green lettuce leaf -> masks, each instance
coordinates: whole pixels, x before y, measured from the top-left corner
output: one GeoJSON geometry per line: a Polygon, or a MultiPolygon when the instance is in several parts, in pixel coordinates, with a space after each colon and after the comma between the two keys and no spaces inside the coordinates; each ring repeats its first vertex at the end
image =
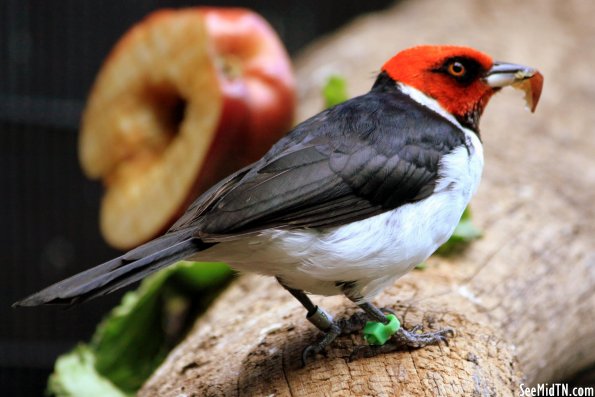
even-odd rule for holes
{"type": "Polygon", "coordinates": [[[328,108],[334,106],[343,102],[348,99],[347,88],[346,80],[341,76],[333,75],[328,78],[326,83],[323,88],[323,96],[325,103],[325,107],[328,108]]]}
{"type": "Polygon", "coordinates": [[[95,354],[88,345],[81,344],[70,352],[59,357],[55,364],[54,372],[50,377],[48,383],[48,388],[51,394],[60,397],[69,397],[73,396],[82,397],[93,397],[97,396],[112,397],[129,397],[106,378],[97,372],[95,368],[95,354]]]}
{"type": "Polygon", "coordinates": [[[137,290],[127,293],[117,307],[113,309],[99,325],[89,345],[81,345],[58,359],[48,384],[48,391],[60,397],[73,396],[122,396],[133,395],[163,360],[167,354],[184,334],[197,313],[204,311],[219,290],[230,279],[231,271],[227,265],[219,263],[180,262],[145,279],[137,290]]]}

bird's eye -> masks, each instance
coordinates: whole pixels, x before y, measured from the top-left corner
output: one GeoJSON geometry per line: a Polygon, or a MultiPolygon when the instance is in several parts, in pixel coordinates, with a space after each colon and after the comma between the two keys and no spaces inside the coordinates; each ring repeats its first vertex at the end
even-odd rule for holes
{"type": "Polygon", "coordinates": [[[449,74],[455,77],[461,77],[466,73],[466,69],[464,65],[460,62],[453,62],[448,65],[448,66],[447,70],[449,74]]]}

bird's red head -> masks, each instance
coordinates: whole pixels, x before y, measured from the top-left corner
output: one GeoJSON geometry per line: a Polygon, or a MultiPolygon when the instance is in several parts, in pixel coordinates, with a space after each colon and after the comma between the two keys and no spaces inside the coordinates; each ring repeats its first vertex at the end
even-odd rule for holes
{"type": "Polygon", "coordinates": [[[383,70],[393,79],[417,89],[438,101],[443,108],[458,118],[464,118],[471,112],[481,112],[495,91],[482,78],[493,66],[492,58],[483,53],[468,47],[448,46],[418,46],[400,52],[383,65],[383,70]]]}
{"type": "Polygon", "coordinates": [[[529,87],[522,87],[531,98],[530,106],[533,111],[541,92],[542,77],[536,70],[524,66],[511,64],[494,62],[490,56],[469,47],[451,46],[417,46],[400,52],[383,65],[382,70],[394,80],[410,86],[420,91],[434,99],[447,111],[460,120],[476,126],[480,116],[492,95],[502,87],[506,85],[518,85],[523,80],[531,78],[538,74],[539,81],[529,87]],[[532,88],[535,92],[527,92],[532,88]]]}

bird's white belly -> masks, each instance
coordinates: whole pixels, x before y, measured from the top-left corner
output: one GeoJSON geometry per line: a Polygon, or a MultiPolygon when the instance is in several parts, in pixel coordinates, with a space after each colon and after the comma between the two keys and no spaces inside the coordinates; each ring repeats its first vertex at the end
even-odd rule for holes
{"type": "Polygon", "coordinates": [[[288,230],[271,229],[252,236],[219,244],[200,254],[196,259],[225,261],[238,270],[280,277],[286,285],[315,294],[330,295],[341,293],[340,282],[355,282],[355,292],[363,298],[371,298],[383,287],[425,260],[450,237],[479,182],[483,165],[483,157],[481,144],[475,134],[470,133],[471,152],[462,146],[444,157],[440,167],[443,171],[432,195],[425,199],[366,219],[342,226],[318,230],[314,229],[288,230]]]}

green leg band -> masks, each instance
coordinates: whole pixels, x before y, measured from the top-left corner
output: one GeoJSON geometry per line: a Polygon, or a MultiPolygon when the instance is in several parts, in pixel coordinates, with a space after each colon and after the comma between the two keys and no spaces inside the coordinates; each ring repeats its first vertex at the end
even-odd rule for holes
{"type": "Polygon", "coordinates": [[[380,322],[374,322],[368,321],[365,326],[363,330],[364,338],[368,344],[373,345],[383,345],[398,331],[400,327],[400,323],[398,319],[392,314],[387,314],[386,316],[389,321],[387,324],[383,324],[380,322]]]}

